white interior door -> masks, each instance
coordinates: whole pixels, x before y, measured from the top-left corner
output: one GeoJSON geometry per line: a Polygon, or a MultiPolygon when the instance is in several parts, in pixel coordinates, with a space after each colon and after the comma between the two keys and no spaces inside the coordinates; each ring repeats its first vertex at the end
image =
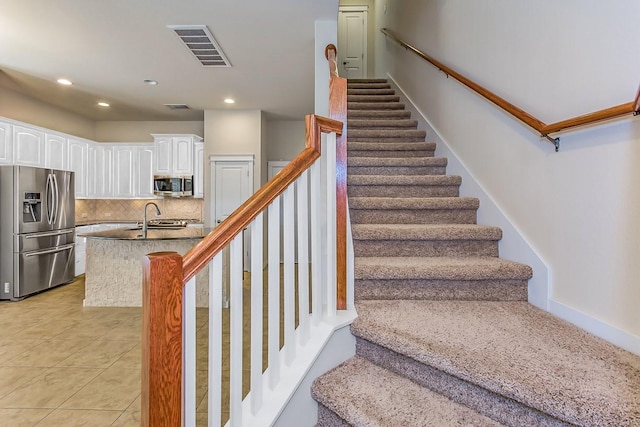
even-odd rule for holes
{"type": "Polygon", "coordinates": [[[338,68],[340,76],[348,79],[363,78],[367,78],[367,6],[341,6],[339,9],[338,24],[338,68]]]}
{"type": "MultiPolygon", "coordinates": [[[[211,211],[212,214],[211,223],[214,228],[223,221],[230,215],[244,202],[253,194],[253,173],[254,161],[253,156],[211,156],[210,160],[211,168],[212,189],[214,194],[211,198],[213,205],[211,211]]],[[[249,265],[250,247],[250,233],[248,229],[244,231],[244,260],[245,270],[247,270],[249,265]]]]}

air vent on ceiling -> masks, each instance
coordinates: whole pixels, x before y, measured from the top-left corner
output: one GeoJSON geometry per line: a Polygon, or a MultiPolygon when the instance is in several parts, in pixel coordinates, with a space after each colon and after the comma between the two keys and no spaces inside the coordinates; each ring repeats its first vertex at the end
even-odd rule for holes
{"type": "Polygon", "coordinates": [[[187,48],[189,49],[202,65],[208,67],[230,67],[231,65],[227,59],[216,41],[205,25],[170,25],[167,27],[174,31],[187,48]]]}
{"type": "Polygon", "coordinates": [[[191,108],[188,105],[184,104],[163,104],[171,110],[187,110],[191,108]]]}

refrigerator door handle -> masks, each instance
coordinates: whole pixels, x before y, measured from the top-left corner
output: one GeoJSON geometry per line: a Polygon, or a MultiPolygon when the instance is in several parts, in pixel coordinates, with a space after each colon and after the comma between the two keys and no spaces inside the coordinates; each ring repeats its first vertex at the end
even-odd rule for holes
{"type": "Polygon", "coordinates": [[[74,244],[69,244],[64,246],[60,246],[55,248],[42,251],[32,252],[24,254],[25,257],[30,257],[61,252],[72,249],[74,246],[74,244]]]}
{"type": "Polygon", "coordinates": [[[46,199],[45,203],[46,207],[47,222],[50,226],[52,223],[52,211],[54,207],[54,199],[52,185],[53,187],[52,175],[48,173],[47,177],[46,188],[45,195],[46,193],[46,199]]]}
{"type": "Polygon", "coordinates": [[[28,239],[37,239],[42,237],[46,237],[57,236],[67,234],[74,233],[74,229],[69,229],[67,230],[50,232],[44,233],[40,233],[27,235],[23,238],[28,239]]]}
{"type": "Polygon", "coordinates": [[[53,184],[54,196],[54,206],[52,218],[52,224],[56,223],[58,218],[59,204],[59,190],[58,185],[57,178],[55,174],[51,174],[53,184]]]}

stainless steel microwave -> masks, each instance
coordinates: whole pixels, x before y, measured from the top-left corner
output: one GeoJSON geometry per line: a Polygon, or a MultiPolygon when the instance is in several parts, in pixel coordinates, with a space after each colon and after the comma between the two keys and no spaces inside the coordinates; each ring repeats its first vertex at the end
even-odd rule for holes
{"type": "Polygon", "coordinates": [[[153,185],[154,195],[168,197],[186,197],[193,196],[193,176],[189,175],[174,175],[170,176],[162,175],[155,175],[153,185]]]}

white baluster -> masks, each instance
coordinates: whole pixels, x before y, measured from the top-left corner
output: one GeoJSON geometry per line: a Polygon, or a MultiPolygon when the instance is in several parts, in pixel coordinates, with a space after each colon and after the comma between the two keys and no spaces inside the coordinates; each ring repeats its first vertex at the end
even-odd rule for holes
{"type": "Polygon", "coordinates": [[[243,240],[243,236],[240,232],[231,242],[230,247],[230,351],[230,385],[229,392],[230,398],[229,413],[231,426],[242,426],[242,390],[243,358],[243,240]]]}
{"type": "Polygon", "coordinates": [[[284,343],[285,361],[289,366],[295,357],[295,300],[295,234],[295,187],[292,183],[283,193],[283,214],[284,218],[283,222],[284,268],[284,284],[283,288],[284,296],[284,343]]]}
{"type": "Polygon", "coordinates": [[[272,390],[276,386],[280,379],[280,359],[279,355],[280,335],[280,197],[277,197],[268,208],[268,359],[269,385],[272,390]]]}
{"type": "Polygon", "coordinates": [[[251,224],[251,384],[250,388],[251,402],[251,412],[255,415],[262,406],[263,398],[263,385],[262,376],[263,356],[262,352],[263,346],[263,215],[261,212],[251,224]]]}
{"type": "Polygon", "coordinates": [[[300,344],[305,344],[309,338],[309,258],[308,254],[309,248],[309,232],[308,225],[309,221],[308,212],[308,173],[306,170],[299,178],[296,183],[297,199],[297,222],[298,274],[298,306],[299,318],[300,344]]]}
{"type": "Polygon", "coordinates": [[[208,427],[220,426],[221,422],[221,404],[222,392],[221,388],[222,376],[221,372],[222,366],[222,317],[223,295],[223,283],[222,252],[219,252],[212,260],[209,266],[210,270],[209,277],[209,285],[208,354],[208,427]]]}
{"type": "Polygon", "coordinates": [[[310,168],[310,180],[311,186],[310,193],[310,215],[311,231],[310,235],[311,241],[311,271],[312,307],[312,322],[313,326],[317,326],[323,317],[322,312],[322,256],[322,238],[320,217],[321,203],[321,170],[320,161],[316,161],[310,168]]]}

